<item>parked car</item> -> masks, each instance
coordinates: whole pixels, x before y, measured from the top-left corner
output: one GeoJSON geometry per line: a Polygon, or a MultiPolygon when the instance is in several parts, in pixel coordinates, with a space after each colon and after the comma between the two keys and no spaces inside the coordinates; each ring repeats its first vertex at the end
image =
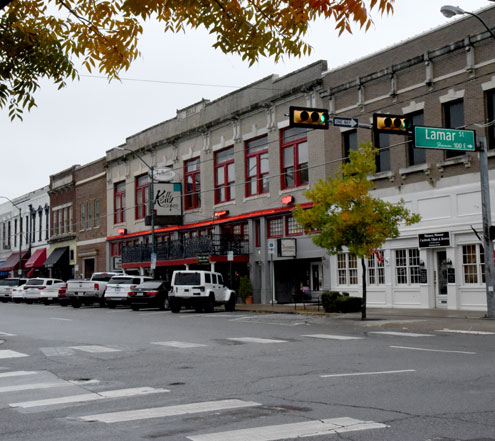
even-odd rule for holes
{"type": "MultiPolygon", "coordinates": [[[[56,284],[58,285],[57,290],[59,286],[66,285],[64,281],[59,279],[45,278],[34,278],[28,280],[24,286],[23,296],[25,303],[31,304],[35,302],[40,301],[41,297],[41,292],[49,287],[51,287],[56,284]]],[[[58,296],[58,290],[57,293],[58,296]]]]}
{"type": "Polygon", "coordinates": [[[24,292],[25,284],[19,286],[12,287],[11,298],[14,303],[21,303],[24,299],[24,292]]]}
{"type": "Polygon", "coordinates": [[[7,302],[11,300],[12,295],[12,291],[14,287],[18,287],[26,283],[27,279],[23,278],[8,278],[6,279],[0,279],[0,300],[3,302],[7,302]]]}
{"type": "Polygon", "coordinates": [[[59,297],[61,294],[65,294],[67,286],[67,282],[61,282],[63,283],[58,282],[47,286],[45,289],[41,290],[40,295],[40,302],[46,305],[59,301],[59,297]]]}
{"type": "Polygon", "coordinates": [[[104,295],[105,304],[110,308],[115,308],[117,304],[128,304],[129,293],[137,286],[145,281],[151,280],[151,277],[145,276],[119,275],[111,278],[107,285],[104,295]]]}
{"type": "Polygon", "coordinates": [[[234,311],[236,302],[236,293],[224,285],[223,276],[219,273],[208,271],[182,270],[174,272],[172,276],[171,287],[169,295],[169,304],[172,312],[178,313],[182,307],[193,308],[198,312],[202,311],[213,312],[215,305],[224,305],[226,311],[234,311]]]}
{"type": "Polygon", "coordinates": [[[67,302],[71,303],[73,307],[77,308],[84,304],[89,305],[97,302],[100,306],[104,306],[104,294],[108,283],[113,276],[124,275],[120,272],[95,272],[89,280],[80,280],[76,279],[68,281],[65,297],[67,302]]]}
{"type": "Polygon", "coordinates": [[[130,305],[133,310],[138,310],[141,308],[154,307],[163,310],[167,310],[169,307],[168,294],[170,287],[170,283],[165,281],[155,280],[150,280],[142,283],[130,291],[128,299],[130,305]]]}

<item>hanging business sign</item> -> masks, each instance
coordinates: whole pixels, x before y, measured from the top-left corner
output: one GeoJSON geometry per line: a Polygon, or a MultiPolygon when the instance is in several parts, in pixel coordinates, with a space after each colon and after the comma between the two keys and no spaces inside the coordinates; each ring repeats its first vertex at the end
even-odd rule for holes
{"type": "Polygon", "coordinates": [[[428,248],[445,247],[450,246],[450,236],[449,232],[442,232],[438,233],[418,234],[419,248],[428,248]]]}
{"type": "MultiPolygon", "coordinates": [[[[153,187],[154,193],[153,197],[154,201],[154,208],[155,212],[154,221],[155,225],[182,225],[182,200],[181,183],[168,183],[156,182],[153,187]]],[[[145,223],[147,225],[151,225],[151,216],[146,216],[145,223]]]]}
{"type": "Polygon", "coordinates": [[[169,182],[173,180],[175,178],[176,174],[174,170],[170,168],[166,167],[162,168],[157,168],[153,170],[153,177],[156,182],[169,182]]]}
{"type": "Polygon", "coordinates": [[[284,238],[282,239],[278,239],[279,244],[278,242],[279,257],[296,257],[297,253],[296,244],[296,239],[290,238],[284,238]]]}

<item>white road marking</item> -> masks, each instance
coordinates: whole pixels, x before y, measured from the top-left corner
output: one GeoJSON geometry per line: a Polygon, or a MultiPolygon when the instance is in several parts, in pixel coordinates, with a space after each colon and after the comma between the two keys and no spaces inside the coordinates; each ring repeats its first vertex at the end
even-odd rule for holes
{"type": "Polygon", "coordinates": [[[90,379],[88,380],[69,380],[70,383],[74,385],[81,385],[96,384],[100,383],[100,381],[96,379],[90,379]]]}
{"type": "Polygon", "coordinates": [[[392,348],[403,349],[421,351],[435,352],[446,353],[456,353],[463,354],[474,355],[477,353],[475,352],[460,351],[446,350],[434,349],[418,348],[414,347],[394,346],[389,346],[392,348]]]}
{"type": "Polygon", "coordinates": [[[0,332],[0,336],[16,336],[16,334],[13,334],[5,332],[0,332]]]}
{"type": "Polygon", "coordinates": [[[142,409],[127,411],[115,412],[79,417],[83,420],[93,422],[115,423],[117,422],[141,420],[164,417],[182,415],[213,411],[226,410],[256,406],[260,406],[260,403],[232,399],[227,400],[194,403],[182,405],[142,409]]]}
{"type": "Polygon", "coordinates": [[[363,337],[347,336],[341,335],[321,334],[316,334],[312,335],[302,335],[302,337],[306,337],[323,339],[342,340],[352,340],[363,339],[363,337]]]}
{"type": "Polygon", "coordinates": [[[135,388],[123,389],[84,394],[48,399],[33,401],[29,401],[9,404],[10,407],[19,408],[29,408],[54,405],[85,402],[111,398],[129,397],[159,393],[169,392],[169,390],[149,387],[142,387],[140,388],[135,388]]]}
{"type": "Polygon", "coordinates": [[[88,345],[84,346],[75,346],[69,347],[69,348],[91,353],[98,353],[115,352],[119,352],[122,350],[118,349],[105,347],[97,345],[88,345]]]}
{"type": "Polygon", "coordinates": [[[417,372],[414,370],[394,370],[392,371],[368,372],[351,373],[337,374],[332,374],[322,375],[319,377],[326,378],[335,377],[356,376],[371,375],[392,374],[400,373],[417,372]]]}
{"type": "Polygon", "coordinates": [[[72,355],[74,354],[74,350],[73,350],[68,347],[43,347],[38,349],[46,356],[67,356],[72,355]]]}
{"type": "Polygon", "coordinates": [[[74,386],[72,383],[63,381],[56,382],[38,383],[28,384],[9,386],[0,387],[0,393],[14,392],[21,391],[40,389],[45,389],[50,388],[61,387],[74,386]]]}
{"type": "Polygon", "coordinates": [[[208,345],[203,344],[186,342],[174,341],[165,341],[163,342],[151,342],[151,345],[152,344],[171,347],[184,349],[189,348],[200,347],[204,347],[208,345]]]}
{"type": "Polygon", "coordinates": [[[296,423],[237,430],[192,436],[186,437],[192,441],[272,441],[284,439],[290,439],[328,435],[356,431],[385,428],[389,426],[371,421],[364,421],[351,418],[343,417],[330,419],[310,421],[300,423],[296,423]]]}
{"type": "Polygon", "coordinates": [[[437,332],[456,333],[463,334],[482,335],[495,335],[495,332],[480,331],[462,330],[455,330],[447,329],[444,329],[440,330],[435,331],[437,332]]]}
{"type": "Polygon", "coordinates": [[[228,338],[227,340],[237,341],[241,342],[250,343],[259,343],[264,344],[275,343],[279,343],[288,342],[284,340],[267,339],[261,338],[245,337],[241,337],[239,338],[228,338]]]}
{"type": "Polygon", "coordinates": [[[374,332],[369,332],[369,334],[378,334],[395,336],[414,337],[430,337],[435,335],[429,334],[425,334],[408,332],[404,332],[384,331],[372,331],[374,332]]]}
{"type": "Polygon", "coordinates": [[[15,358],[26,357],[30,355],[10,350],[0,350],[0,359],[15,358]]]}
{"type": "Polygon", "coordinates": [[[53,320],[68,321],[74,321],[71,319],[63,318],[53,317],[49,317],[49,319],[53,320]]]}
{"type": "Polygon", "coordinates": [[[17,376],[24,376],[31,375],[39,373],[35,371],[12,371],[10,372],[0,373],[0,378],[12,377],[17,376]]]}

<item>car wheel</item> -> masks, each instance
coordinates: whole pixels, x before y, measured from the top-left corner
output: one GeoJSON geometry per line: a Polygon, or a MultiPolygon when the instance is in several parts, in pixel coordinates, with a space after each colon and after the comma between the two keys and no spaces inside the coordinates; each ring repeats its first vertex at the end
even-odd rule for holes
{"type": "Polygon", "coordinates": [[[108,302],[107,306],[108,306],[109,309],[114,309],[116,308],[116,304],[113,302],[108,302]]]}
{"type": "Polygon", "coordinates": [[[214,312],[215,301],[214,296],[213,294],[209,294],[211,295],[209,296],[204,309],[205,309],[205,312],[210,313],[214,312]]]}
{"type": "Polygon", "coordinates": [[[18,304],[22,302],[21,301],[20,299],[14,299],[13,302],[18,304]]]}
{"type": "Polygon", "coordinates": [[[166,310],[170,309],[169,301],[168,296],[164,298],[159,307],[160,310],[166,310]]]}
{"type": "Polygon", "coordinates": [[[73,308],[79,308],[81,307],[81,303],[78,301],[72,301],[71,304],[73,308]]]}
{"type": "Polygon", "coordinates": [[[131,304],[131,308],[133,311],[137,311],[141,308],[139,306],[135,304],[131,304]]]}
{"type": "Polygon", "coordinates": [[[236,299],[237,301],[236,295],[231,295],[228,301],[225,305],[225,309],[228,313],[229,312],[235,311],[236,299]]]}
{"type": "Polygon", "coordinates": [[[170,309],[172,313],[179,313],[181,309],[181,304],[179,300],[169,300],[170,309]]]}
{"type": "Polygon", "coordinates": [[[196,313],[200,313],[204,311],[204,309],[203,305],[199,304],[195,304],[197,305],[194,305],[194,309],[196,313]]]}
{"type": "Polygon", "coordinates": [[[32,300],[25,300],[26,304],[32,304],[35,302],[32,300]]]}
{"type": "Polygon", "coordinates": [[[105,300],[103,298],[99,300],[98,303],[100,308],[102,308],[106,306],[105,300]]]}
{"type": "Polygon", "coordinates": [[[42,299],[42,303],[45,305],[49,305],[50,302],[49,299],[42,299]]]}

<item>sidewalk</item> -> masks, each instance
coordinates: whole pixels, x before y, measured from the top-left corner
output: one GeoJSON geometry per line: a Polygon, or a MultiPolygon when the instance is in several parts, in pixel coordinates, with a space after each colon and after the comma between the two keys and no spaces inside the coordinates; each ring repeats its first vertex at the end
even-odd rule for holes
{"type": "Polygon", "coordinates": [[[361,321],[361,313],[342,314],[338,313],[325,313],[321,305],[307,304],[254,304],[250,305],[244,304],[236,304],[236,310],[241,312],[262,313],[296,314],[317,316],[352,322],[364,326],[380,326],[404,323],[419,323],[425,327],[441,329],[454,329],[477,332],[495,332],[495,319],[485,319],[486,312],[480,311],[453,310],[441,309],[403,309],[367,307],[367,321],[361,321]]]}

